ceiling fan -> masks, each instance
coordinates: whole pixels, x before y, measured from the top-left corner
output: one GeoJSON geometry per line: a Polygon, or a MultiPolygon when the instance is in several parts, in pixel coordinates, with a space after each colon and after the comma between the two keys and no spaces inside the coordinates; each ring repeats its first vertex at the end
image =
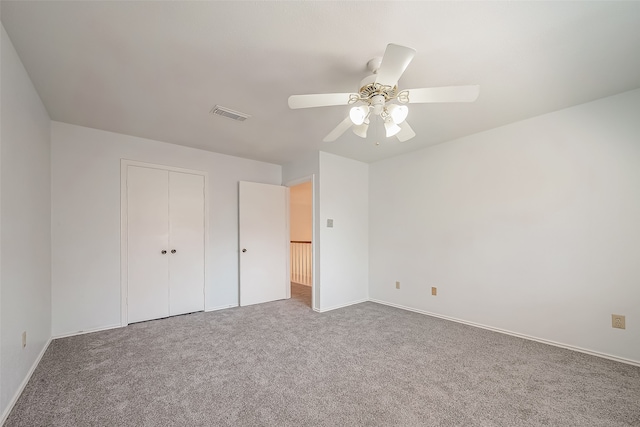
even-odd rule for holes
{"type": "Polygon", "coordinates": [[[395,44],[388,44],[383,57],[370,60],[366,66],[373,74],[362,79],[358,93],[340,93],[293,95],[289,97],[288,104],[291,109],[344,105],[353,105],[348,116],[323,139],[324,143],[334,141],[348,129],[353,127],[353,133],[365,139],[369,125],[374,117],[379,117],[384,124],[386,137],[396,136],[400,142],[407,141],[416,135],[405,119],[408,113],[407,103],[474,102],[479,94],[479,86],[475,85],[425,88],[398,90],[397,82],[417,52],[415,49],[395,44]]]}

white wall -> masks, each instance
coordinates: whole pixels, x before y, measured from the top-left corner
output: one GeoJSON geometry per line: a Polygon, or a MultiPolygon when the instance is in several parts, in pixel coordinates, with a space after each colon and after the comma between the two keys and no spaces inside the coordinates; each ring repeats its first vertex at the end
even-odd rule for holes
{"type": "Polygon", "coordinates": [[[370,165],[370,297],[381,301],[509,331],[640,363],[640,192],[640,89],[548,114],[370,165]],[[611,329],[612,313],[626,315],[627,330],[611,329]],[[431,285],[438,287],[438,297],[430,296],[431,285]],[[395,280],[401,281],[401,289],[395,290],[395,280]]]}
{"type": "Polygon", "coordinates": [[[368,246],[369,189],[368,184],[368,164],[320,151],[319,162],[319,215],[321,275],[321,286],[320,309],[324,311],[368,300],[369,265],[368,246]],[[327,219],[333,219],[333,228],[327,227],[327,219]]]}
{"type": "Polygon", "coordinates": [[[299,157],[296,161],[285,164],[282,169],[283,183],[285,184],[307,178],[311,176],[315,177],[314,181],[315,189],[317,190],[318,181],[317,180],[317,176],[319,173],[319,152],[312,152],[299,157]]]}
{"type": "Polygon", "coordinates": [[[314,213],[316,220],[313,239],[314,255],[314,309],[318,311],[326,311],[368,300],[368,165],[360,162],[323,152],[318,152],[302,157],[296,161],[283,166],[283,183],[287,184],[312,175],[314,179],[314,213]],[[334,228],[327,228],[328,218],[334,219],[334,228]]]}
{"type": "Polygon", "coordinates": [[[0,269],[1,332],[0,371],[0,411],[3,415],[3,420],[51,337],[51,295],[50,280],[51,258],[50,221],[50,122],[49,117],[25,70],[3,26],[1,40],[1,102],[0,225],[0,250],[2,254],[0,269]],[[22,348],[22,331],[27,331],[27,347],[22,348]]]}
{"type": "Polygon", "coordinates": [[[250,160],[119,134],[52,121],[52,242],[53,336],[116,326],[120,324],[120,158],[205,171],[209,173],[209,246],[205,309],[210,310],[238,305],[238,180],[281,184],[281,166],[250,160]]]}

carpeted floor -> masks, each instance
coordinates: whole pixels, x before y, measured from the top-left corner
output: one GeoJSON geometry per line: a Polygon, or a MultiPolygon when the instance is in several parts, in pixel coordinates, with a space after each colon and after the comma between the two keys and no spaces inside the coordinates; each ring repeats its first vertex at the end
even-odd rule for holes
{"type": "Polygon", "coordinates": [[[425,426],[640,426],[640,368],[377,304],[364,303],[321,314],[313,312],[303,299],[294,299],[207,313],[199,313],[142,323],[119,329],[54,340],[8,419],[6,426],[425,426]]]}
{"type": "Polygon", "coordinates": [[[292,282],[291,283],[291,297],[306,305],[311,308],[312,306],[312,294],[311,296],[312,289],[311,287],[292,282]]]}

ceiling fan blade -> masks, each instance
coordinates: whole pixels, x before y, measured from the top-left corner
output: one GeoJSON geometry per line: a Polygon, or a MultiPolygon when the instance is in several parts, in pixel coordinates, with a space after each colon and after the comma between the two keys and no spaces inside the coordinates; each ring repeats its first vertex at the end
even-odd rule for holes
{"type": "Polygon", "coordinates": [[[400,142],[404,142],[416,136],[415,132],[413,130],[407,122],[406,119],[405,121],[399,124],[399,125],[401,129],[395,136],[397,137],[400,142]]]}
{"type": "Polygon", "coordinates": [[[343,121],[334,128],[323,140],[323,142],[332,142],[342,135],[346,130],[350,128],[353,124],[350,117],[346,117],[343,121]]]}
{"type": "Polygon", "coordinates": [[[473,102],[479,97],[479,85],[469,85],[467,86],[456,86],[440,87],[413,89],[408,89],[409,97],[409,103],[420,103],[473,102]]]}
{"type": "Polygon", "coordinates": [[[376,82],[382,85],[395,86],[403,73],[413,58],[417,50],[411,48],[394,44],[388,44],[383,57],[380,67],[377,72],[376,82]]]}
{"type": "Polygon", "coordinates": [[[288,104],[291,109],[295,109],[317,107],[341,105],[348,105],[351,93],[330,93],[326,94],[317,94],[297,95],[293,95],[288,98],[288,104]]]}

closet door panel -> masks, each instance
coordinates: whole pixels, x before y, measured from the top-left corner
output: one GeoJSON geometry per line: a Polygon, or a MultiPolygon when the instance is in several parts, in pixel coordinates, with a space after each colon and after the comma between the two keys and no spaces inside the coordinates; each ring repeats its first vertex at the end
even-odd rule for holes
{"type": "Polygon", "coordinates": [[[128,299],[127,303],[129,323],[165,317],[169,315],[169,294],[168,289],[169,269],[168,200],[168,171],[156,169],[130,166],[128,170],[127,184],[128,228],[128,299]],[[166,250],[166,254],[161,253],[166,250]]]}
{"type": "Polygon", "coordinates": [[[177,172],[169,172],[169,237],[170,241],[169,266],[169,287],[170,315],[174,315],[204,310],[204,276],[205,262],[204,255],[205,251],[204,204],[204,176],[177,172]]]}

